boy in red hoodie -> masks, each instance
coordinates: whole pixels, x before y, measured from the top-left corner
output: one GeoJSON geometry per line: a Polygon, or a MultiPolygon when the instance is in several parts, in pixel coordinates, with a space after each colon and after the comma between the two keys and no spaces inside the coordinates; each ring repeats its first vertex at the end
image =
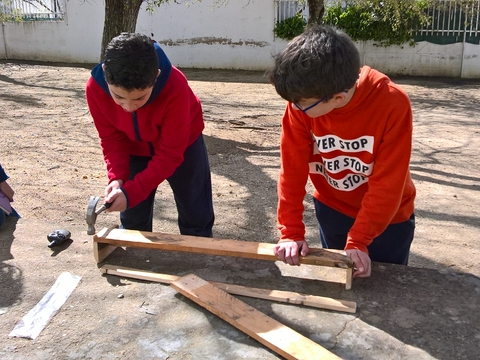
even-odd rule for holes
{"type": "Polygon", "coordinates": [[[178,212],[178,223],[181,234],[198,236],[211,237],[214,220],[210,171],[207,152],[202,133],[204,125],[201,103],[189,86],[186,77],[173,66],[159,45],[145,35],[128,33],[122,33],[111,41],[105,50],[105,61],[94,68],[86,86],[86,99],[99,136],[108,172],[109,183],[105,190],[105,202],[111,204],[108,211],[119,211],[122,228],[147,231],[152,231],[153,208],[156,189],[160,183],[167,180],[173,192],[178,212]]]}
{"type": "Polygon", "coordinates": [[[412,112],[408,95],[385,75],[367,66],[360,67],[359,52],[349,37],[338,29],[326,26],[313,26],[290,42],[285,50],[275,58],[275,64],[270,73],[270,79],[279,95],[288,102],[282,121],[281,152],[281,169],[278,186],[278,226],[282,236],[275,248],[275,255],[289,265],[300,265],[298,255],[305,256],[309,250],[305,237],[305,227],[303,221],[305,187],[309,177],[315,188],[314,197],[315,211],[319,224],[321,242],[324,248],[344,249],[355,265],[354,277],[368,277],[371,273],[371,261],[407,264],[414,233],[414,200],[416,191],[409,172],[412,137],[412,112]]]}

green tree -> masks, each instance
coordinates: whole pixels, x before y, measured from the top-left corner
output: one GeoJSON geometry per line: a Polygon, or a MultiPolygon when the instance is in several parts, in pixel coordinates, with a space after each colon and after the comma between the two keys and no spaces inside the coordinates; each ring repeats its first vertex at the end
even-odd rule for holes
{"type": "Polygon", "coordinates": [[[115,0],[105,0],[105,13],[103,33],[102,37],[101,56],[101,60],[103,60],[105,49],[109,42],[116,36],[123,32],[135,32],[139,11],[144,0],[125,0],[121,1],[115,0]]]}
{"type": "Polygon", "coordinates": [[[327,24],[334,25],[344,30],[353,40],[358,41],[375,40],[382,46],[399,45],[406,43],[413,44],[414,34],[417,28],[429,23],[430,17],[427,13],[427,9],[433,5],[436,0],[345,0],[327,8],[323,21],[327,24]]]}
{"type": "Polygon", "coordinates": [[[301,12],[296,13],[295,15],[291,17],[278,22],[275,25],[274,32],[276,36],[283,39],[290,40],[299,35],[304,31],[306,26],[317,24],[321,24],[323,16],[325,11],[324,0],[299,0],[302,5],[308,4],[308,18],[309,19],[305,20],[301,12]]]}
{"type": "Polygon", "coordinates": [[[320,24],[322,23],[322,19],[325,11],[324,0],[308,0],[309,16],[308,21],[308,25],[313,24],[320,24]]]}

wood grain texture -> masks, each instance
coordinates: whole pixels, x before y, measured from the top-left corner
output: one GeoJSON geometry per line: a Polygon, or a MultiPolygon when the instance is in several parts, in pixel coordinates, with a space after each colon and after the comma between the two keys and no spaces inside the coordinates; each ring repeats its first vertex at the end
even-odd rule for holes
{"type": "MultiPolygon", "coordinates": [[[[93,241],[93,249],[94,257],[97,263],[101,262],[111,254],[111,253],[118,247],[114,245],[110,245],[93,241]]],[[[113,226],[115,227],[105,228],[98,232],[94,237],[94,239],[97,237],[101,237],[105,236],[112,230],[118,228],[118,226],[113,226]]]]}
{"type": "MultiPolygon", "coordinates": [[[[351,301],[339,300],[331,298],[280,290],[274,290],[241,286],[242,285],[229,284],[218,282],[209,282],[213,285],[231,294],[280,302],[306,306],[342,312],[351,313],[356,313],[356,303],[351,301]]],[[[101,272],[107,274],[156,282],[169,284],[181,278],[179,276],[166,274],[157,273],[105,264],[100,269],[101,272]]]]}
{"type": "MultiPolygon", "coordinates": [[[[94,241],[101,243],[125,247],[132,247],[174,251],[238,257],[256,259],[278,261],[272,250],[276,244],[200,237],[152,232],[143,232],[135,230],[117,229],[110,229],[107,231],[102,231],[94,236],[94,241]]],[[[304,257],[300,257],[300,263],[305,264],[334,267],[346,269],[353,268],[353,262],[348,257],[337,250],[333,250],[317,248],[311,248],[309,254],[304,257]]]]}
{"type": "Polygon", "coordinates": [[[99,263],[101,262],[111,254],[117,247],[117,246],[102,243],[94,242],[93,243],[93,249],[94,257],[96,262],[99,263]]]}
{"type": "Polygon", "coordinates": [[[323,347],[290,328],[239,300],[224,291],[200,278],[195,275],[191,274],[179,279],[171,283],[171,286],[185,296],[221,318],[285,358],[293,360],[302,359],[309,360],[324,359],[341,359],[323,347]]]}

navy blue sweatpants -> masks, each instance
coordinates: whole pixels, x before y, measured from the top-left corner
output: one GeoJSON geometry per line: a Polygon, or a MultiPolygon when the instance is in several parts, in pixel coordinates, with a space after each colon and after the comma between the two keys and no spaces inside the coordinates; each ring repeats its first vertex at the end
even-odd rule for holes
{"type": "MultiPolygon", "coordinates": [[[[408,265],[408,261],[411,244],[413,240],[415,225],[415,217],[413,213],[408,221],[390,225],[377,237],[373,241],[367,248],[369,252],[370,259],[375,262],[379,262],[408,265]]],[[[343,250],[346,244],[347,235],[355,220],[325,205],[314,198],[315,211],[319,226],[321,242],[324,248],[338,249],[343,250]]]]}
{"type": "MultiPolygon", "coordinates": [[[[202,134],[198,139],[185,150],[183,162],[167,180],[173,192],[178,214],[178,223],[181,234],[186,235],[209,237],[213,236],[212,230],[214,219],[210,170],[206,146],[202,134]]],[[[153,221],[153,210],[156,188],[150,194],[147,199],[139,204],[120,213],[122,228],[145,231],[152,231],[153,221]]],[[[151,157],[130,156],[130,181],[134,178],[136,174],[144,170],[148,165],[151,157]]]]}

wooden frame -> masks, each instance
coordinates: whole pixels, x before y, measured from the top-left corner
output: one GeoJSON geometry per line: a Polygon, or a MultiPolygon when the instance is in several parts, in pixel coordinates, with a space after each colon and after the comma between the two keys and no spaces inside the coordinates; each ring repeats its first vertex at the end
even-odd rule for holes
{"type": "MultiPolygon", "coordinates": [[[[272,251],[276,244],[210,238],[139,231],[114,228],[104,228],[93,237],[94,253],[95,260],[99,263],[105,260],[111,252],[120,247],[146,248],[167,251],[174,251],[196,253],[211,255],[228,256],[264,260],[279,261],[272,251]]],[[[311,248],[308,255],[300,258],[300,263],[305,264],[346,269],[346,290],[351,289],[354,264],[351,259],[338,250],[311,248]]]]}

